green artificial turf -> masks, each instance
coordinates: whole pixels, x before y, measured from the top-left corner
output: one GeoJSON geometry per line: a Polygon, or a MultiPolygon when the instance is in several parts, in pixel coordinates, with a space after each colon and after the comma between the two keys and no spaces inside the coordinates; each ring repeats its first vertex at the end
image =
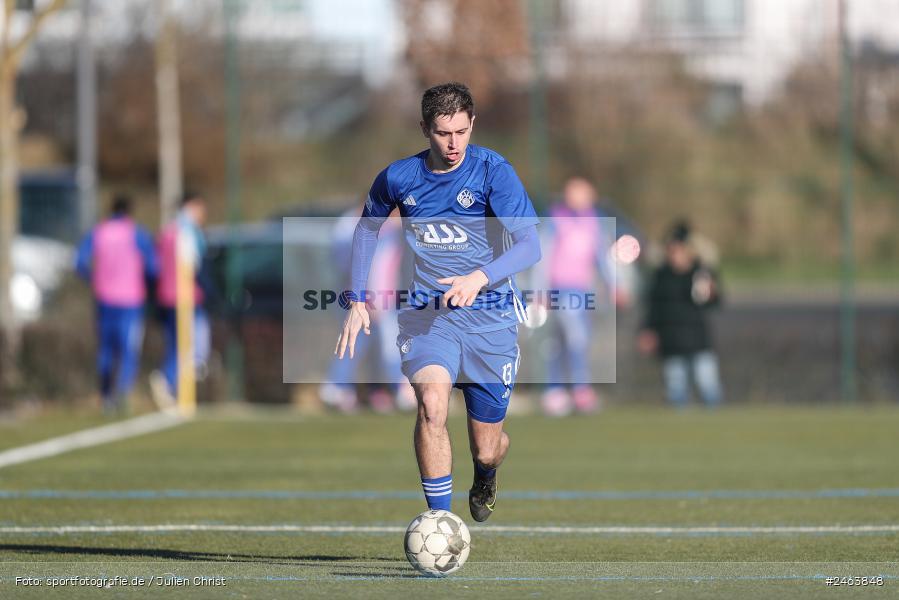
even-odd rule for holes
{"type": "MultiPolygon", "coordinates": [[[[819,598],[844,596],[848,587],[826,586],[827,576],[884,576],[883,585],[851,588],[867,598],[896,597],[899,587],[899,533],[782,533],[777,528],[796,526],[878,526],[899,524],[899,408],[725,408],[715,412],[614,408],[595,417],[551,420],[533,416],[508,419],[512,450],[499,475],[500,493],[497,511],[486,526],[471,523],[464,497],[472,475],[463,419],[454,416],[450,428],[455,444],[455,509],[472,527],[473,546],[468,565],[445,580],[420,579],[403,558],[401,532],[200,531],[68,533],[11,532],[9,528],[73,525],[330,525],[403,527],[424,508],[411,443],[412,417],[407,415],[300,418],[287,413],[258,418],[201,418],[176,428],[0,470],[0,597],[158,597],[160,590],[184,598],[383,597],[420,593],[435,597],[649,597],[671,598],[764,597],[819,598]],[[48,576],[143,577],[148,586],[63,587],[50,591],[48,576]],[[676,532],[550,533],[528,530],[543,526],[596,527],[674,527],[676,532]],[[687,532],[678,527],[774,527],[773,532],[687,532]],[[224,577],[219,586],[194,584],[193,577],[224,577]],[[44,585],[25,587],[15,577],[38,577],[44,585]],[[163,577],[170,572],[190,584],[176,587],[163,577]],[[498,526],[521,526],[524,531],[493,530],[498,526]]],[[[31,423],[35,431],[54,432],[58,424],[31,423]]]]}

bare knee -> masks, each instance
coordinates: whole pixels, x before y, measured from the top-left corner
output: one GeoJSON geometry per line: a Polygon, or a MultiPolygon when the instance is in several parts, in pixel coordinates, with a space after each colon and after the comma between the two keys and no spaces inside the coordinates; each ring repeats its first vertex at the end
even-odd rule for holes
{"type": "Polygon", "coordinates": [[[483,467],[491,468],[499,466],[509,447],[509,436],[503,432],[496,442],[488,445],[481,445],[477,448],[476,459],[483,467]]]}
{"type": "Polygon", "coordinates": [[[419,424],[430,429],[445,429],[446,425],[448,405],[448,400],[439,386],[423,385],[416,388],[416,393],[418,400],[418,420],[419,424]]]}
{"type": "Polygon", "coordinates": [[[493,449],[479,449],[476,458],[479,464],[488,468],[493,468],[496,464],[500,455],[498,451],[493,449]]]}

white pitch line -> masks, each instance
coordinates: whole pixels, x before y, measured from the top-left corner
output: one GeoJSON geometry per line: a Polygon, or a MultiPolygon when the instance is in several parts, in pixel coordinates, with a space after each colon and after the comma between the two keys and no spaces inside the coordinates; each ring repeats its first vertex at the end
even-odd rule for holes
{"type": "MultiPolygon", "coordinates": [[[[899,533],[899,524],[877,525],[790,526],[670,527],[608,526],[496,526],[478,527],[475,531],[503,533],[590,534],[627,534],[631,535],[648,534],[698,535],[705,534],[809,534],[842,533],[846,534],[869,533],[899,533]]],[[[134,533],[196,532],[223,532],[268,533],[272,532],[325,533],[397,533],[405,531],[405,527],[397,526],[309,525],[229,525],[207,524],[158,524],[154,525],[85,525],[31,526],[27,527],[11,526],[0,527],[0,534],[21,534],[134,533]]]]}
{"type": "Polygon", "coordinates": [[[884,524],[884,525],[828,526],[748,526],[744,527],[736,526],[718,527],[714,526],[684,527],[641,527],[637,526],[563,527],[549,526],[545,527],[509,526],[485,527],[484,530],[495,530],[505,532],[573,534],[581,533],[592,534],[737,534],[744,533],[751,534],[810,533],[866,533],[899,532],[899,525],[884,524]]]}
{"type": "Polygon", "coordinates": [[[0,452],[0,468],[54,456],[78,449],[99,445],[166,429],[185,422],[184,418],[176,414],[160,412],[146,415],[53,438],[40,442],[14,448],[0,452]]]}

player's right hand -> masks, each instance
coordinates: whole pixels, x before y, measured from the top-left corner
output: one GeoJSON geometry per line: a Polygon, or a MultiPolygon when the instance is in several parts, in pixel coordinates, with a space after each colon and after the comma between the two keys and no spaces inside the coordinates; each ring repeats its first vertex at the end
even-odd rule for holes
{"type": "Polygon", "coordinates": [[[338,340],[335,352],[339,359],[343,359],[348,347],[349,350],[349,356],[351,360],[354,356],[354,349],[356,340],[360,329],[364,329],[365,335],[370,335],[370,318],[364,302],[356,302],[352,302],[345,320],[343,328],[338,340]]]}

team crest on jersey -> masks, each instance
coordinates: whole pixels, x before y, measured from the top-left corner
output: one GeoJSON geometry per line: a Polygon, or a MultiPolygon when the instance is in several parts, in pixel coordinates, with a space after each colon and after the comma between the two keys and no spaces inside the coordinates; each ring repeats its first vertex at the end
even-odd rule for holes
{"type": "Polygon", "coordinates": [[[473,205],[475,201],[474,197],[471,191],[464,187],[457,196],[457,201],[463,208],[467,209],[473,205]]]}
{"type": "Polygon", "coordinates": [[[411,349],[412,341],[411,337],[410,339],[405,340],[400,347],[400,352],[403,354],[408,354],[411,349]]]}

